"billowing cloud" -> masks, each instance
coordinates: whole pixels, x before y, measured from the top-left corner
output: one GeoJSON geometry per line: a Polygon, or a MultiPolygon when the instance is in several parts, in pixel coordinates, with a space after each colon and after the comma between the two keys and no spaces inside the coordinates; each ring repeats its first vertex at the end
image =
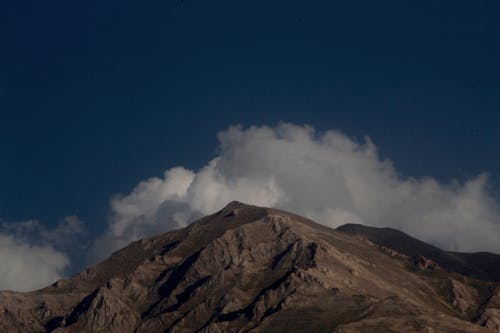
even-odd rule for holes
{"type": "Polygon", "coordinates": [[[94,245],[92,255],[93,259],[99,259],[129,242],[154,233],[184,226],[199,216],[215,212],[231,200],[265,206],[271,206],[293,211],[330,227],[335,227],[347,223],[361,223],[366,225],[395,227],[419,238],[447,249],[463,251],[487,251],[500,252],[500,216],[498,203],[487,192],[487,176],[482,174],[463,183],[455,181],[445,185],[432,178],[401,178],[390,160],[381,159],[374,143],[367,137],[360,143],[339,132],[331,130],[318,135],[312,127],[282,124],[275,127],[251,127],[246,129],[234,126],[219,134],[220,148],[217,156],[196,172],[182,167],[168,169],[162,178],[152,178],[140,183],[129,195],[115,197],[111,203],[112,215],[108,230],[94,245]]]}
{"type": "Polygon", "coordinates": [[[4,234],[0,234],[0,261],[2,264],[0,267],[0,290],[4,290],[27,291],[37,289],[46,286],[60,278],[69,264],[69,260],[66,255],[56,250],[51,245],[33,245],[21,241],[9,235],[4,234]]]}
{"type": "Polygon", "coordinates": [[[0,229],[0,283],[0,290],[28,291],[44,287],[54,282],[65,274],[71,263],[65,249],[74,246],[76,238],[86,234],[86,230],[82,221],[75,216],[69,216],[53,229],[44,228],[37,220],[32,220],[16,222],[0,222],[0,229]]]}

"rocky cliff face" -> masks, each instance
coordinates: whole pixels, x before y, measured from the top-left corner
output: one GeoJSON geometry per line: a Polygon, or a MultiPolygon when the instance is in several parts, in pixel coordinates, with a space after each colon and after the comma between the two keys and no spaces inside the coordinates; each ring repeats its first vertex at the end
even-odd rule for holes
{"type": "Polygon", "coordinates": [[[186,228],[138,241],[115,253],[107,260],[75,276],[38,291],[27,293],[0,292],[0,332],[8,332],[291,332],[499,332],[500,290],[496,282],[477,279],[444,269],[436,261],[421,254],[409,255],[354,234],[333,230],[287,212],[233,202],[216,214],[203,218],[186,228]]]}

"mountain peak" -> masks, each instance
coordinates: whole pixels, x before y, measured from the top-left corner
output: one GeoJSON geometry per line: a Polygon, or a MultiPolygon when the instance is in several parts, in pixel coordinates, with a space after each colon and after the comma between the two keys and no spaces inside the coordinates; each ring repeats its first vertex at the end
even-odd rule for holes
{"type": "Polygon", "coordinates": [[[447,272],[425,256],[410,258],[383,250],[381,246],[365,240],[347,231],[356,229],[358,233],[371,229],[361,226],[346,226],[333,230],[286,211],[249,205],[234,200],[217,213],[203,218],[184,228],[138,241],[117,252],[105,261],[51,287],[29,293],[0,293],[0,331],[11,332],[209,332],[246,331],[259,332],[285,332],[292,331],[325,332],[417,331],[416,327],[439,331],[470,332],[492,332],[499,319],[500,293],[497,284],[447,272]]]}
{"type": "Polygon", "coordinates": [[[217,213],[216,214],[228,215],[232,214],[236,214],[239,210],[246,209],[250,209],[261,208],[259,207],[247,204],[237,201],[231,201],[221,210],[217,213]]]}

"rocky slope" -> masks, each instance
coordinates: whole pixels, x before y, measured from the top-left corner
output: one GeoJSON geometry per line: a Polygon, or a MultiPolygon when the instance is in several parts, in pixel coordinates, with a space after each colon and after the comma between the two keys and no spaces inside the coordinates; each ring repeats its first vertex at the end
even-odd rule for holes
{"type": "Polygon", "coordinates": [[[107,260],[71,278],[62,280],[44,289],[28,293],[0,292],[0,332],[291,332],[500,332],[500,289],[498,284],[473,275],[462,275],[443,267],[422,253],[406,253],[372,241],[358,233],[334,230],[287,212],[233,202],[218,213],[201,219],[186,228],[138,241],[115,253],[107,260]]]}
{"type": "Polygon", "coordinates": [[[337,230],[348,234],[364,238],[376,244],[387,247],[409,256],[422,255],[434,261],[442,267],[450,271],[482,280],[496,281],[500,281],[500,255],[485,252],[475,253],[464,253],[449,251],[445,251],[407,235],[400,231],[389,228],[378,228],[365,226],[357,224],[347,224],[337,228],[337,230]]]}

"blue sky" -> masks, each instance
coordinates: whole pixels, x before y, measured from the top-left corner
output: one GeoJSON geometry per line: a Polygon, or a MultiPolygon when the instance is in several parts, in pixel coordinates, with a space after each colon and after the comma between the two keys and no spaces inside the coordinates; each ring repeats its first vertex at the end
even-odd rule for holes
{"type": "Polygon", "coordinates": [[[117,193],[128,194],[141,180],[160,175],[169,168],[180,166],[197,171],[218,153],[218,133],[235,124],[276,126],[281,122],[312,125],[319,133],[337,129],[356,142],[363,142],[365,134],[375,143],[381,158],[389,158],[402,178],[428,176],[443,184],[456,180],[465,182],[484,172],[489,173],[488,192],[497,199],[500,186],[500,5],[497,1],[429,1],[409,3],[398,1],[185,1],[93,1],[77,2],[3,1],[0,5],[0,114],[0,218],[7,223],[36,219],[43,228],[53,229],[67,217],[75,215],[84,222],[90,239],[106,231],[110,215],[110,201],[117,193]]]}

